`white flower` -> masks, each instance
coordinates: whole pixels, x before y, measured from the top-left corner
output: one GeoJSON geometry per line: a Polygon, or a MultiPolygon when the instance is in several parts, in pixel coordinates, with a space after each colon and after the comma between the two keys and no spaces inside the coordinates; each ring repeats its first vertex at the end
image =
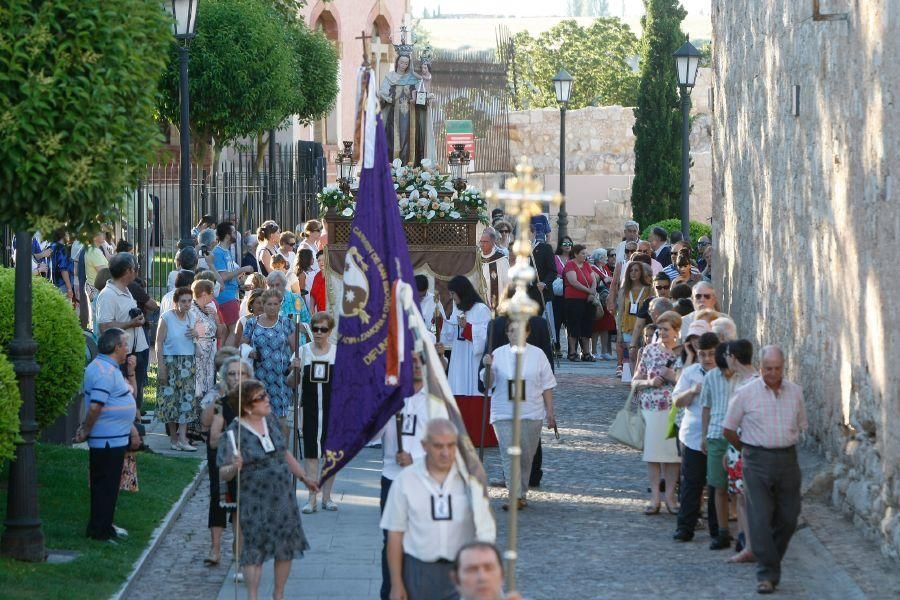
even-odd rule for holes
{"type": "Polygon", "coordinates": [[[341,215],[345,217],[349,217],[353,215],[354,211],[352,207],[347,207],[342,211],[341,215]]]}
{"type": "Polygon", "coordinates": [[[396,170],[402,168],[402,161],[400,158],[396,158],[392,163],[392,167],[396,170]]]}
{"type": "Polygon", "coordinates": [[[459,212],[455,211],[451,211],[448,216],[452,219],[457,219],[461,218],[461,216],[459,212]]]}
{"type": "Polygon", "coordinates": [[[448,190],[453,191],[454,189],[452,182],[449,180],[448,180],[444,182],[444,186],[443,187],[448,190]]]}
{"type": "Polygon", "coordinates": [[[440,210],[447,211],[453,206],[448,202],[444,201],[439,203],[440,210]]]}
{"type": "Polygon", "coordinates": [[[431,201],[427,198],[420,198],[418,201],[418,205],[421,207],[425,207],[429,205],[431,201]]]}
{"type": "Polygon", "coordinates": [[[401,178],[405,176],[408,170],[407,167],[402,167],[402,166],[398,168],[396,172],[396,176],[397,178],[401,178]]]}
{"type": "Polygon", "coordinates": [[[405,198],[404,198],[399,201],[399,206],[402,208],[406,208],[409,204],[409,200],[405,198]]]}
{"type": "Polygon", "coordinates": [[[419,199],[420,198],[420,194],[418,190],[414,189],[413,189],[409,195],[409,200],[411,201],[415,201],[419,199]]]}
{"type": "Polygon", "coordinates": [[[432,187],[428,187],[428,194],[430,198],[436,200],[438,197],[438,193],[436,189],[432,187]]]}
{"type": "Polygon", "coordinates": [[[415,213],[414,212],[410,212],[405,215],[405,220],[408,220],[415,217],[415,213]]]}
{"type": "Polygon", "coordinates": [[[405,187],[406,191],[411,191],[416,190],[416,188],[415,184],[410,184],[406,188],[405,187]]]}
{"type": "Polygon", "coordinates": [[[393,186],[396,191],[399,187],[400,186],[396,183],[394,183],[393,186]]]}
{"type": "Polygon", "coordinates": [[[431,159],[427,158],[423,158],[420,163],[423,168],[427,169],[431,169],[434,165],[433,161],[431,159]]]}
{"type": "Polygon", "coordinates": [[[430,210],[426,215],[426,216],[429,220],[433,218],[435,215],[436,214],[434,210],[430,210]]]}
{"type": "Polygon", "coordinates": [[[431,180],[432,176],[429,172],[425,171],[427,172],[422,172],[419,176],[422,181],[427,182],[431,180]]]}

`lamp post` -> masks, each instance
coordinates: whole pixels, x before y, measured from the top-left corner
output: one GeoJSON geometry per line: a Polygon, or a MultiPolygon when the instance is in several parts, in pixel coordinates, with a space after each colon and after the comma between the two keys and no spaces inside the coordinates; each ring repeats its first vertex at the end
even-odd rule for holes
{"type": "Polygon", "coordinates": [[[40,369],[35,360],[37,345],[32,334],[32,233],[19,228],[16,233],[16,248],[14,337],[9,346],[9,353],[17,376],[22,405],[20,409],[20,440],[16,442],[16,456],[9,469],[7,512],[0,544],[0,553],[18,560],[40,562],[46,560],[44,540],[38,506],[35,440],[38,431],[35,408],[35,379],[40,369]]]}
{"type": "Polygon", "coordinates": [[[560,69],[553,79],[557,102],[560,104],[560,164],[559,169],[560,175],[559,192],[562,198],[558,214],[558,239],[562,240],[567,234],[568,219],[566,210],[565,193],[565,118],[567,106],[570,99],[574,82],[574,78],[564,69],[560,69]]]}
{"type": "Polygon", "coordinates": [[[199,0],[166,0],[165,7],[173,19],[173,32],[178,43],[180,74],[180,150],[181,154],[179,188],[179,248],[195,245],[191,233],[191,182],[190,159],[189,78],[188,69],[190,40],[194,37],[198,5],[199,0]]]}
{"type": "Polygon", "coordinates": [[[344,150],[337,155],[335,162],[338,168],[338,181],[339,187],[345,195],[349,195],[351,190],[351,185],[353,182],[353,169],[357,163],[353,158],[353,141],[343,141],[344,150]]]}
{"type": "Polygon", "coordinates": [[[700,57],[700,52],[687,40],[673,55],[676,61],[676,68],[681,97],[682,125],[682,164],[681,187],[681,229],[685,240],[690,239],[689,234],[690,216],[689,212],[690,172],[690,94],[695,84],[700,57]]]}
{"type": "Polygon", "coordinates": [[[453,144],[453,148],[448,157],[448,163],[451,173],[453,186],[457,193],[462,193],[467,187],[467,179],[468,169],[470,162],[470,153],[465,149],[465,145],[461,143],[453,144]]]}

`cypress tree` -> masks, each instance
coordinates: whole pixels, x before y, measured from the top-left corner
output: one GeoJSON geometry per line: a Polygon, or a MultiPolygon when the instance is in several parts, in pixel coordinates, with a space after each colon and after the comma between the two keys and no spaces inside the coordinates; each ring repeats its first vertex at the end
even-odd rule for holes
{"type": "Polygon", "coordinates": [[[673,54],[684,42],[685,36],[681,30],[681,23],[687,14],[678,0],[644,0],[645,14],[642,18],[642,25],[640,79],[633,131],[635,135],[635,176],[632,186],[631,201],[634,219],[643,225],[679,215],[681,164],[681,126],[680,105],[675,64],[673,54]]]}

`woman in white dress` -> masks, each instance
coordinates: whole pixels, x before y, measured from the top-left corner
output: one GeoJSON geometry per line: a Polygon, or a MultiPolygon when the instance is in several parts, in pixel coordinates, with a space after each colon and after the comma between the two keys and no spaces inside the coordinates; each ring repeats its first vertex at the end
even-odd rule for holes
{"type": "Polygon", "coordinates": [[[468,397],[473,401],[482,402],[482,394],[478,388],[478,374],[487,335],[488,324],[491,319],[491,312],[478,294],[468,278],[460,275],[450,280],[448,287],[454,306],[441,331],[441,343],[451,349],[448,377],[451,390],[459,402],[465,403],[468,397]]]}

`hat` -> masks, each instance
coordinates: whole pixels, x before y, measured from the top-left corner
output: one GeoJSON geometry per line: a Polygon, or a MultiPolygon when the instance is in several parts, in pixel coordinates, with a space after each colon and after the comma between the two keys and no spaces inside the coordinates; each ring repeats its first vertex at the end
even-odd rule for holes
{"type": "Polygon", "coordinates": [[[687,335],[685,339],[687,339],[693,336],[700,336],[711,331],[710,325],[707,321],[703,320],[693,320],[688,329],[687,335]]]}

